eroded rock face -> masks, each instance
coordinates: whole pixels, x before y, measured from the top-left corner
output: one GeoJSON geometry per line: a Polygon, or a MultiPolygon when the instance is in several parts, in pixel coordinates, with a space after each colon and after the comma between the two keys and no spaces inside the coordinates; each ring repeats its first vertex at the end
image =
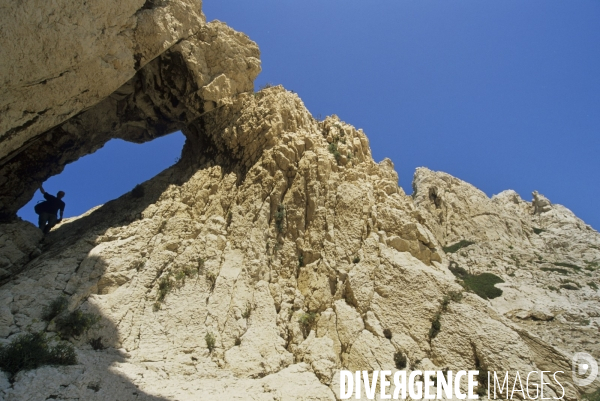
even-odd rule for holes
{"type": "MultiPolygon", "coordinates": [[[[502,296],[490,301],[494,309],[520,326],[530,330],[550,344],[569,353],[587,352],[600,359],[600,343],[597,338],[600,327],[600,295],[598,291],[600,255],[600,234],[561,205],[552,205],[549,200],[535,191],[531,202],[523,201],[516,192],[509,190],[489,198],[481,191],[469,184],[447,174],[419,168],[414,176],[415,203],[424,220],[424,224],[445,247],[463,240],[474,243],[446,255],[450,261],[474,273],[492,273],[501,277],[506,283],[496,285],[504,290],[502,296]]],[[[541,366],[552,358],[536,361],[541,366]]]]}
{"type": "Polygon", "coordinates": [[[123,1],[89,0],[84,3],[70,0],[61,0],[50,2],[27,0],[2,5],[0,45],[3,53],[0,62],[0,111],[3,117],[0,121],[0,160],[17,150],[41,133],[54,127],[103,100],[133,77],[138,70],[180,40],[191,36],[198,32],[204,23],[200,0],[129,0],[123,1]]]}
{"type": "MultiPolygon", "coordinates": [[[[2,327],[8,340],[27,329],[43,330],[48,327],[40,318],[43,307],[60,294],[69,294],[69,308],[101,314],[101,322],[76,342],[81,361],[77,367],[51,368],[17,375],[15,386],[2,390],[6,399],[20,399],[34,386],[42,394],[108,400],[117,390],[109,385],[120,374],[119,395],[125,399],[134,384],[136,395],[148,399],[222,399],[224,386],[232,398],[278,399],[283,393],[292,400],[310,394],[311,399],[333,400],[339,388],[338,370],[395,370],[394,353],[406,354],[410,369],[475,369],[532,371],[550,364],[559,370],[570,370],[568,355],[502,315],[502,304],[496,307],[468,292],[460,302],[451,302],[440,316],[441,330],[433,339],[429,333],[445,293],[462,290],[447,268],[447,259],[424,210],[400,189],[390,160],[374,163],[365,134],[333,117],[320,122],[313,119],[297,96],[277,86],[254,94],[242,94],[210,112],[185,129],[188,139],[180,162],[143,185],[143,197],[129,193],[79,218],[64,222],[47,237],[45,252],[27,265],[25,271],[0,288],[0,298],[6,300],[7,314],[2,327]],[[161,282],[170,282],[174,285],[161,302],[157,293],[161,282]],[[92,351],[86,341],[100,337],[106,351],[92,351]],[[205,340],[208,333],[215,338],[215,349],[210,353],[205,340]],[[59,374],[63,387],[49,385],[59,374]]],[[[567,397],[574,400],[578,390],[567,384],[567,397]]]]}
{"type": "MultiPolygon", "coordinates": [[[[11,221],[19,208],[29,201],[41,183],[62,171],[65,165],[99,149],[110,139],[117,138],[139,143],[182,129],[191,124],[204,113],[228,102],[231,96],[253,90],[253,81],[260,71],[259,51],[257,46],[244,35],[217,21],[204,24],[199,2],[168,1],[155,4],[147,1],[130,19],[125,18],[127,7],[113,24],[122,23],[126,32],[109,33],[100,20],[87,27],[92,31],[83,36],[78,46],[71,45],[71,31],[59,29],[51,35],[68,54],[52,53],[56,60],[43,52],[51,50],[32,45],[29,55],[16,66],[32,75],[49,74],[38,61],[35,65],[32,54],[49,59],[47,69],[57,69],[69,60],[71,70],[58,78],[34,85],[20,75],[11,73],[14,64],[0,66],[0,71],[6,74],[1,107],[0,133],[0,220],[11,221]],[[78,52],[83,44],[88,58],[84,60],[78,52]],[[107,64],[100,58],[111,58],[111,63],[107,64]],[[104,34],[94,32],[95,28],[103,30],[104,34]],[[106,46],[119,46],[119,51],[106,46]]],[[[77,18],[57,9],[58,20],[77,18]]],[[[106,4],[99,9],[91,8],[91,12],[104,13],[106,4]]],[[[12,42],[7,48],[16,52],[12,42]]],[[[111,16],[102,14],[103,19],[111,16]]]]}
{"type": "MultiPolygon", "coordinates": [[[[65,220],[40,242],[41,233],[26,221],[0,225],[0,342],[7,343],[26,331],[48,331],[52,336],[57,325],[42,320],[43,308],[60,295],[67,296],[69,309],[96,313],[102,318],[87,334],[70,340],[77,346],[78,365],[66,367],[46,367],[18,374],[12,383],[0,374],[0,393],[5,400],[47,399],[126,400],[206,399],[335,400],[339,389],[339,370],[396,370],[394,354],[407,356],[408,370],[477,369],[527,372],[539,369],[570,372],[570,352],[585,351],[599,355],[589,332],[598,328],[598,294],[585,280],[598,281],[599,235],[564,208],[537,195],[532,206],[510,190],[490,199],[474,187],[446,174],[417,170],[413,197],[405,196],[390,160],[374,163],[365,134],[333,116],[321,122],[314,120],[298,97],[278,86],[253,93],[251,85],[260,68],[258,47],[245,36],[218,22],[204,23],[199,2],[158,1],[73,5],[61,1],[41,5],[34,14],[32,4],[6,6],[23,21],[36,21],[66,56],[44,63],[29,54],[20,58],[24,70],[16,72],[2,60],[4,85],[0,179],[2,217],[9,220],[41,182],[84,154],[91,153],[114,136],[139,143],[179,129],[188,137],[180,161],[134,191],[78,217],[65,220]],[[464,290],[448,268],[450,261],[476,272],[492,272],[504,277],[503,296],[488,301],[464,290]],[[445,254],[442,248],[464,239],[474,243],[456,252],[445,254]],[[80,32],[73,20],[87,23],[89,31],[80,32]],[[561,277],[556,263],[572,271],[561,277]],[[567,345],[566,332],[577,339],[567,345]],[[80,41],[90,53],[80,54],[80,41]]],[[[52,47],[47,40],[35,43],[24,27],[6,19],[1,26],[15,42],[40,54],[52,47]]],[[[565,383],[566,399],[576,399],[581,389],[565,383]]],[[[560,389],[549,387],[545,396],[560,395],[560,389]]],[[[18,47],[6,47],[18,59],[18,47]]]]}

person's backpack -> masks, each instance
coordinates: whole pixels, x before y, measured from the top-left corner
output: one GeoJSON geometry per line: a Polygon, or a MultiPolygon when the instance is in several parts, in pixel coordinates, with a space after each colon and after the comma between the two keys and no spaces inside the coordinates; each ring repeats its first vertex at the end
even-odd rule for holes
{"type": "Polygon", "coordinates": [[[47,205],[47,201],[39,201],[34,207],[34,209],[35,213],[39,215],[42,213],[44,213],[47,205]]]}

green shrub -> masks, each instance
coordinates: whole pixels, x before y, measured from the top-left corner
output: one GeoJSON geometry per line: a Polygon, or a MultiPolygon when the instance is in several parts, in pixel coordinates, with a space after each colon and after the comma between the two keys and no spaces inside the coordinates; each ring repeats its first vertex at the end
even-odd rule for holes
{"type": "Polygon", "coordinates": [[[168,274],[160,279],[159,282],[156,301],[161,302],[165,300],[166,295],[170,292],[173,287],[173,282],[171,279],[171,273],[168,273],[168,274]]]}
{"type": "Polygon", "coordinates": [[[84,313],[79,310],[76,310],[68,314],[62,314],[55,319],[56,328],[63,338],[80,336],[86,332],[95,324],[100,320],[100,316],[89,313],[84,313]]]}
{"type": "Polygon", "coordinates": [[[206,345],[209,352],[212,352],[215,348],[216,340],[213,334],[211,333],[207,333],[205,337],[206,345]]]}
{"type": "Polygon", "coordinates": [[[537,228],[534,227],[533,229],[534,233],[540,235],[538,234],[542,234],[541,233],[546,231],[545,229],[537,228]]]}
{"type": "Polygon", "coordinates": [[[356,264],[360,262],[360,258],[359,256],[355,256],[352,261],[355,265],[356,264]]]}
{"type": "Polygon", "coordinates": [[[458,251],[459,249],[475,244],[475,242],[463,240],[459,241],[459,242],[449,246],[445,247],[443,247],[443,251],[446,253],[454,253],[458,251]]]}
{"type": "Polygon", "coordinates": [[[589,287],[590,287],[595,290],[598,290],[598,286],[595,282],[591,281],[587,283],[589,287]]]}
{"type": "Polygon", "coordinates": [[[385,338],[390,339],[392,338],[392,333],[390,329],[388,328],[387,328],[383,330],[383,335],[384,333],[385,338]]]}
{"type": "Polygon", "coordinates": [[[555,272],[564,275],[570,274],[570,272],[565,269],[557,268],[549,268],[543,267],[539,270],[550,272],[555,272]]]}
{"type": "Polygon", "coordinates": [[[299,267],[303,267],[304,265],[304,261],[303,256],[301,253],[298,257],[298,265],[299,267]]]}
{"type": "Polygon", "coordinates": [[[317,317],[317,314],[313,312],[308,312],[310,313],[303,313],[299,315],[298,321],[303,327],[308,328],[312,326],[315,322],[317,317]]]}
{"type": "Polygon", "coordinates": [[[44,333],[40,332],[36,333],[29,333],[21,335],[5,346],[0,346],[0,368],[11,375],[11,380],[18,371],[34,369],[44,365],[72,365],[77,363],[76,354],[73,346],[69,343],[59,343],[53,347],[50,347],[44,333]]]}
{"type": "Polygon", "coordinates": [[[568,263],[556,262],[554,263],[552,263],[556,266],[563,267],[567,267],[575,270],[578,271],[582,270],[582,268],[576,265],[568,263]]]}
{"type": "Polygon", "coordinates": [[[407,359],[405,355],[404,355],[400,352],[396,352],[393,357],[395,364],[396,368],[400,370],[405,369],[407,366],[407,359]]]}
{"type": "Polygon", "coordinates": [[[600,388],[595,391],[595,392],[588,394],[583,394],[582,396],[582,400],[593,401],[600,401],[600,388]]]}
{"type": "Polygon", "coordinates": [[[215,283],[216,285],[217,276],[215,273],[211,272],[207,272],[206,274],[206,278],[207,280],[211,285],[211,290],[214,289],[215,283]]]}
{"type": "Polygon", "coordinates": [[[560,287],[561,288],[569,290],[579,290],[579,287],[571,283],[563,283],[565,284],[561,284],[560,287]]]}
{"type": "Polygon", "coordinates": [[[495,284],[501,283],[505,282],[501,278],[491,273],[483,273],[475,275],[471,275],[464,279],[464,283],[468,289],[472,291],[479,296],[484,299],[493,299],[498,297],[502,295],[502,290],[495,287],[495,284]]]}
{"type": "Polygon", "coordinates": [[[449,268],[450,271],[458,278],[463,281],[461,283],[465,289],[470,291],[485,299],[492,299],[502,295],[502,290],[494,286],[496,284],[505,282],[501,278],[491,273],[471,274],[455,262],[451,262],[449,268]]]}
{"type": "Polygon", "coordinates": [[[54,300],[47,306],[44,307],[42,313],[42,319],[48,322],[50,321],[67,309],[68,305],[68,299],[64,296],[60,296],[54,300]]]}
{"type": "Polygon", "coordinates": [[[242,312],[242,316],[244,319],[248,319],[250,317],[251,313],[251,309],[250,305],[247,305],[245,310],[242,312]]]}
{"type": "Polygon", "coordinates": [[[448,306],[450,302],[459,302],[461,301],[463,296],[462,292],[456,291],[449,291],[443,298],[441,304],[441,309],[442,311],[446,311],[448,306]]]}
{"type": "Polygon", "coordinates": [[[277,212],[275,214],[275,225],[278,232],[281,233],[283,232],[283,223],[285,216],[285,205],[281,204],[279,204],[277,208],[277,212]]]}
{"type": "Polygon", "coordinates": [[[89,340],[88,343],[95,351],[104,350],[106,347],[103,345],[101,336],[100,338],[99,336],[98,338],[89,340]]]}
{"type": "Polygon", "coordinates": [[[429,338],[432,339],[436,337],[439,333],[441,330],[441,320],[440,322],[441,317],[441,313],[437,312],[434,316],[431,327],[429,331],[429,338]]]}

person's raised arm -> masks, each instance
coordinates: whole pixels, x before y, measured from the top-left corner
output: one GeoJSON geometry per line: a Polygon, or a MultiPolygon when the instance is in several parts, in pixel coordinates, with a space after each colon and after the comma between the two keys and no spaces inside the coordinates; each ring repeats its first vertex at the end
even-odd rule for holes
{"type": "Polygon", "coordinates": [[[62,221],[63,217],[64,210],[64,206],[63,205],[60,209],[60,216],[58,220],[58,222],[62,221]]]}

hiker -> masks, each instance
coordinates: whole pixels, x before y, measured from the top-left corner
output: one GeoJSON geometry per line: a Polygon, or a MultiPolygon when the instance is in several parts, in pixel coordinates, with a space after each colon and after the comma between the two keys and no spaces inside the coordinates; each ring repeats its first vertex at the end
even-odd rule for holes
{"type": "Polygon", "coordinates": [[[65,204],[61,199],[65,196],[65,191],[59,191],[56,196],[50,195],[40,186],[40,190],[46,200],[36,205],[34,209],[39,216],[38,226],[45,234],[49,232],[52,227],[62,220],[65,206],[65,204]],[[58,211],[60,211],[60,217],[57,218],[58,211]]]}

